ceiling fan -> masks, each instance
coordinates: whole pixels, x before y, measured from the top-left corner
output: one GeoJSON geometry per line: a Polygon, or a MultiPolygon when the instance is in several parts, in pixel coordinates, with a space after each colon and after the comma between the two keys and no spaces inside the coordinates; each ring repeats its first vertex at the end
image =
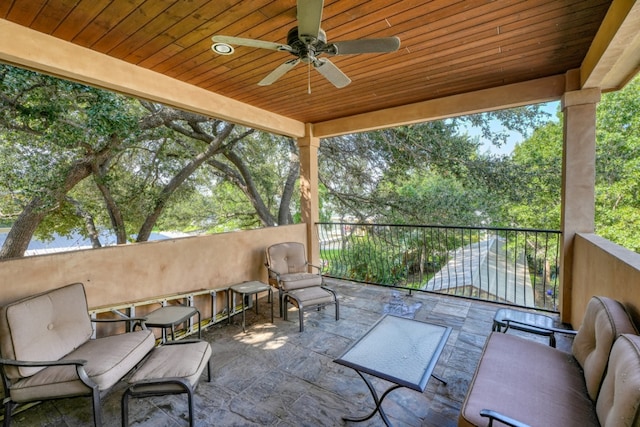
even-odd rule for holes
{"type": "Polygon", "coordinates": [[[297,16],[298,26],[290,29],[287,36],[287,44],[283,44],[259,40],[229,36],[217,35],[212,37],[214,44],[211,48],[216,52],[222,54],[229,54],[233,52],[233,48],[227,45],[238,45],[287,52],[296,57],[283,63],[259,82],[258,85],[263,86],[271,85],[300,62],[313,66],[316,70],[337,88],[346,87],[351,81],[342,71],[327,58],[318,58],[323,54],[328,56],[371,53],[384,53],[396,51],[400,45],[399,37],[376,38],[342,41],[327,43],[326,33],[320,28],[324,0],[297,0],[297,16]]]}

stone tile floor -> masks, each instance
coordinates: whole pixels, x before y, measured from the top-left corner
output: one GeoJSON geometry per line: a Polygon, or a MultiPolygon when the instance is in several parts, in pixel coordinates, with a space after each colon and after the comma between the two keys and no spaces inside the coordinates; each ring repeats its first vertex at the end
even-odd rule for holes
{"type": "MultiPolygon", "coordinates": [[[[390,300],[391,290],[381,287],[329,280],[329,285],[338,292],[340,304],[340,320],[336,322],[332,306],[320,312],[312,311],[305,314],[305,332],[298,333],[298,314],[291,312],[286,322],[276,316],[274,324],[270,323],[267,298],[260,298],[258,315],[252,310],[247,311],[247,333],[242,331],[241,316],[236,316],[230,326],[225,320],[205,330],[202,337],[212,344],[212,382],[206,382],[206,373],[196,390],[194,425],[199,426],[379,426],[384,424],[379,414],[360,424],[342,421],[342,415],[362,415],[370,412],[374,407],[372,398],[362,379],[352,370],[332,362],[355,340],[364,334],[383,314],[383,307],[390,300]]],[[[415,315],[416,319],[449,326],[453,329],[434,373],[448,382],[445,386],[432,378],[424,393],[402,388],[391,392],[384,401],[383,407],[394,426],[413,426],[444,427],[457,425],[458,414],[477,364],[486,338],[491,330],[493,316],[499,305],[431,294],[400,291],[406,305],[422,303],[415,315]]],[[[14,416],[13,426],[92,426],[91,404],[89,397],[44,402],[14,416]]],[[[185,394],[131,400],[129,419],[132,426],[187,426],[187,402],[185,394]]],[[[105,427],[121,425],[120,400],[125,385],[121,383],[103,398],[103,415],[105,427]]],[[[376,388],[380,395],[391,383],[375,380],[376,388]]],[[[558,346],[568,351],[571,342],[559,336],[558,346]]],[[[545,343],[545,338],[529,336],[545,343]]]]}

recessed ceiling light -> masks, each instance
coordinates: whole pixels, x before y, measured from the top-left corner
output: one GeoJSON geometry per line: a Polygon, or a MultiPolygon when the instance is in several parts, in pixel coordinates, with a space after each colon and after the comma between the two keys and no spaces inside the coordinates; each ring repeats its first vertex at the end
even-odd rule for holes
{"type": "Polygon", "coordinates": [[[234,50],[235,49],[231,46],[225,43],[216,43],[211,46],[213,51],[219,54],[224,55],[229,55],[233,54],[234,50]]]}

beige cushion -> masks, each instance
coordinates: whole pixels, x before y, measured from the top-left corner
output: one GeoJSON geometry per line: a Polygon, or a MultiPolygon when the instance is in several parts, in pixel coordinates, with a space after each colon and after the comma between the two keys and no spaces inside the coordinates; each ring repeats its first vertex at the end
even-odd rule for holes
{"type": "Polygon", "coordinates": [[[322,285],[322,277],[319,275],[311,273],[294,273],[290,274],[284,274],[280,276],[280,286],[284,291],[288,291],[303,288],[318,286],[322,285]]]}
{"type": "Polygon", "coordinates": [[[273,245],[267,248],[267,261],[270,268],[279,274],[298,273],[307,272],[307,264],[304,245],[298,242],[286,242],[273,245]]]}
{"type": "MultiPolygon", "coordinates": [[[[127,381],[131,384],[144,380],[174,378],[185,378],[194,388],[207,365],[212,353],[210,345],[206,340],[190,343],[183,343],[166,345],[156,348],[140,369],[135,372],[127,381]]],[[[136,392],[145,392],[149,391],[160,392],[182,391],[179,386],[168,384],[137,385],[136,392]]]]}
{"type": "MultiPolygon", "coordinates": [[[[3,307],[0,311],[0,351],[5,358],[29,361],[43,361],[58,360],[77,348],[92,336],[92,325],[89,317],[84,286],[80,283],[76,283],[20,300],[3,307]]],[[[23,367],[19,368],[7,367],[7,376],[12,379],[33,375],[44,368],[23,367]]]]}
{"type": "Polygon", "coordinates": [[[293,300],[296,306],[301,307],[322,304],[329,304],[335,302],[335,295],[331,292],[320,287],[312,287],[308,288],[298,289],[287,293],[293,300]]]}
{"type": "Polygon", "coordinates": [[[462,408],[458,426],[486,426],[489,420],[480,416],[481,409],[492,409],[532,426],[559,427],[576,427],[599,426],[593,405],[587,394],[582,372],[574,357],[570,354],[537,342],[514,335],[494,332],[489,337],[485,345],[483,353],[462,408]]]}
{"type": "MultiPolygon", "coordinates": [[[[100,390],[108,390],[140,362],[155,347],[155,338],[150,330],[139,331],[110,336],[88,341],[76,350],[67,355],[64,359],[81,359],[88,360],[85,369],[89,377],[98,384],[100,390]]],[[[31,376],[18,381],[12,386],[11,396],[14,401],[21,402],[46,398],[69,396],[86,393],[88,388],[77,378],[75,367],[49,367],[31,376]]]]}
{"type": "Polygon", "coordinates": [[[586,309],[582,324],[577,335],[574,340],[572,350],[575,357],[582,367],[589,395],[595,402],[605,371],[611,349],[616,338],[623,333],[638,334],[627,312],[619,302],[606,297],[594,296],[589,302],[586,309]]]}
{"type": "Polygon", "coordinates": [[[601,426],[606,427],[631,426],[640,427],[640,337],[636,335],[623,334],[616,340],[611,352],[606,375],[599,394],[596,407],[601,426]]]}

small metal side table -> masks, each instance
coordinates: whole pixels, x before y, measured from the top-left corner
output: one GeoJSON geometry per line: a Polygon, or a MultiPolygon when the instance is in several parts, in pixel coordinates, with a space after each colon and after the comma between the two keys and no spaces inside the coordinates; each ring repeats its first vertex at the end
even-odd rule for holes
{"type": "Polygon", "coordinates": [[[166,329],[171,329],[171,336],[172,340],[175,340],[175,326],[189,320],[189,319],[197,314],[198,318],[198,338],[201,338],[201,316],[199,310],[196,308],[191,306],[175,305],[170,305],[168,306],[164,306],[148,314],[146,317],[145,325],[148,327],[153,327],[162,328],[162,342],[166,343],[167,339],[166,334],[166,329]]]}
{"type": "Polygon", "coordinates": [[[262,292],[268,292],[268,301],[270,301],[271,309],[271,324],[274,320],[273,311],[273,301],[272,288],[271,286],[258,281],[250,281],[233,285],[229,287],[228,298],[229,315],[228,316],[228,323],[231,324],[231,317],[234,315],[231,304],[232,298],[232,294],[236,293],[241,295],[242,305],[242,323],[243,331],[246,332],[245,327],[245,296],[255,295],[255,303],[256,313],[258,313],[258,294],[262,292]]]}
{"type": "Polygon", "coordinates": [[[499,332],[506,332],[509,328],[539,335],[549,337],[549,344],[552,348],[556,346],[556,341],[554,333],[554,320],[550,317],[542,314],[529,312],[507,308],[503,308],[497,310],[494,316],[492,330],[499,332]]]}

